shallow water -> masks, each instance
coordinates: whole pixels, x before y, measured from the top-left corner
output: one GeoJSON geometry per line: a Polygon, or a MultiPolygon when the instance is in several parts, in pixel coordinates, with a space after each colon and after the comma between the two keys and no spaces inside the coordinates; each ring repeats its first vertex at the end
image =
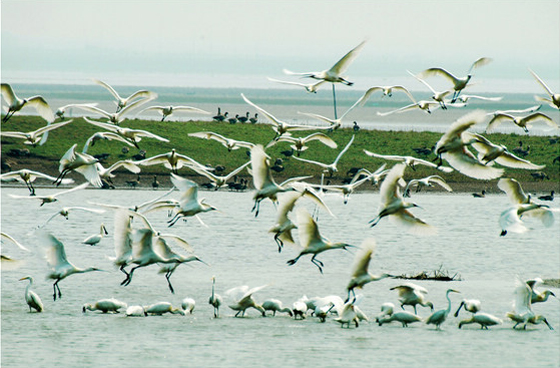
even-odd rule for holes
{"type": "MultiPolygon", "coordinates": [[[[395,323],[378,326],[373,320],[384,302],[398,303],[396,292],[388,290],[404,280],[386,279],[365,286],[360,307],[371,319],[357,328],[343,329],[330,317],[324,324],[313,318],[297,321],[285,316],[263,319],[257,311],[249,310],[244,318],[233,318],[234,312],[225,305],[220,310],[221,318],[212,319],[212,308],[207,302],[211,289],[211,277],[215,274],[217,292],[224,296],[226,289],[242,285],[269,285],[254,295],[259,302],[272,297],[282,300],[287,307],[302,296],[344,295],[354,255],[340,250],[325,252],[318,257],[325,265],[323,274],[304,256],[292,267],[285,262],[297,255],[297,249],[286,247],[279,255],[275,242],[267,231],[274,223],[274,208],[270,202],[263,202],[258,219],[251,214],[252,193],[201,192],[200,196],[221,210],[201,215],[207,227],[192,219],[167,229],[165,211],[147,214],[156,229],[181,236],[190,242],[198,256],[209,264],[181,264],[171,278],[176,294],[170,293],[163,275],[157,273],[157,265],[137,270],[130,285],[125,288],[119,285],[124,275],[113,267],[108,257],[114,255],[112,211],[101,214],[71,212],[68,220],[57,217],[45,227],[65,244],[68,259],[78,267],[95,266],[108,271],[74,275],[60,282],[62,299],[52,302],[52,281],[44,280],[47,269],[34,229],[63,206],[85,206],[90,201],[127,205],[138,204],[164,193],[145,190],[114,191],[88,190],[68,194],[55,203],[40,207],[37,200],[14,200],[9,194],[26,195],[27,189],[2,188],[2,229],[31,249],[33,253],[26,253],[5,242],[1,252],[25,261],[17,270],[2,269],[2,367],[43,366],[121,367],[193,366],[244,367],[314,365],[327,367],[416,366],[509,366],[560,366],[560,302],[554,298],[533,307],[536,312],[545,315],[555,330],[551,331],[545,325],[529,326],[526,331],[515,331],[503,314],[511,310],[516,275],[524,278],[560,278],[560,227],[545,228],[538,222],[529,222],[530,232],[499,237],[498,215],[510,205],[505,195],[491,195],[479,200],[468,194],[415,194],[412,199],[424,208],[412,212],[438,228],[438,236],[416,238],[384,218],[373,230],[366,223],[374,217],[380,196],[375,192],[355,193],[344,206],[341,197],[328,195],[324,198],[337,217],[319,213],[319,226],[323,235],[333,240],[358,245],[366,238],[373,237],[377,240],[376,254],[369,268],[374,273],[411,274],[440,268],[463,278],[453,282],[415,281],[427,289],[436,309],[446,308],[445,291],[449,288],[459,289],[463,294],[451,294],[452,313],[463,297],[481,299],[483,311],[501,317],[505,323],[485,331],[473,325],[457,328],[458,320],[450,315],[441,332],[424,324],[413,324],[407,329],[395,323]],[[121,314],[81,313],[82,304],[113,296],[131,305],[168,301],[177,306],[187,295],[197,301],[194,314],[129,319],[121,314]],[[17,280],[28,274],[35,278],[34,289],[46,304],[44,313],[29,313],[24,300],[25,283],[17,280]],[[79,244],[88,236],[97,232],[102,221],[110,232],[96,248],[79,244]]],[[[429,316],[429,309],[419,307],[419,315],[429,316]]],[[[59,190],[39,189],[38,194],[54,193],[59,190]]],[[[461,312],[460,318],[467,318],[467,312],[461,312]]]]}

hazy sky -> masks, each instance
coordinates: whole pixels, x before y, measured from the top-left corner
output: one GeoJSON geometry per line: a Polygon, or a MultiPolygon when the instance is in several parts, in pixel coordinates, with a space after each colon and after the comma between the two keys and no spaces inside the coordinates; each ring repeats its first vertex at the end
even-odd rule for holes
{"type": "Polygon", "coordinates": [[[527,68],[532,68],[555,89],[559,89],[560,73],[560,4],[559,0],[537,1],[313,1],[133,1],[115,0],[107,1],[1,0],[2,50],[2,81],[60,78],[67,83],[88,83],[91,77],[104,78],[113,83],[136,83],[140,85],[156,81],[166,84],[192,85],[249,84],[255,87],[271,85],[263,76],[288,79],[282,72],[282,67],[297,71],[312,71],[328,69],[341,57],[364,39],[368,40],[365,48],[346,73],[359,87],[368,88],[367,81],[388,84],[407,78],[406,69],[417,72],[429,67],[441,66],[456,74],[465,74],[473,61],[482,56],[493,57],[492,63],[477,70],[475,76],[488,80],[492,78],[525,79],[534,86],[527,68]]]}

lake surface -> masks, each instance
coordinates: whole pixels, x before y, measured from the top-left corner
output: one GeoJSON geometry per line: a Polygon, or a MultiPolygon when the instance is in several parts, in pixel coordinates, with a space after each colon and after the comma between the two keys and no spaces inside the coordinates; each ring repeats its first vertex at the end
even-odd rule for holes
{"type": "MultiPolygon", "coordinates": [[[[279,299],[288,306],[301,297],[338,295],[344,298],[354,254],[340,250],[329,251],[317,257],[325,263],[323,276],[305,255],[292,267],[285,263],[299,252],[287,245],[281,254],[268,230],[275,222],[275,209],[269,201],[262,202],[258,219],[251,212],[253,193],[201,192],[200,196],[221,210],[201,215],[206,227],[193,218],[167,229],[165,211],[148,213],[148,217],[156,229],[181,236],[190,242],[196,254],[207,263],[180,265],[171,277],[176,293],[171,295],[164,277],[155,265],[137,270],[130,286],[119,286],[125,275],[114,268],[108,257],[113,256],[113,213],[71,212],[68,221],[58,216],[44,228],[64,242],[68,259],[78,267],[96,266],[107,271],[73,275],[59,282],[63,297],[55,302],[52,298],[52,282],[45,279],[47,268],[34,228],[43,223],[63,206],[90,206],[87,201],[133,206],[161,195],[163,191],[139,190],[85,190],[62,196],[59,203],[40,205],[37,200],[16,200],[8,194],[27,195],[26,188],[2,188],[2,229],[33,251],[29,254],[8,243],[2,244],[2,253],[25,262],[15,270],[3,269],[1,294],[2,366],[160,367],[179,366],[247,367],[280,366],[363,367],[458,366],[481,367],[560,367],[560,306],[555,298],[532,306],[536,313],[544,314],[555,330],[549,330],[543,323],[517,332],[504,314],[511,310],[516,278],[560,278],[560,226],[545,228],[541,223],[526,221],[531,231],[499,237],[498,216],[511,205],[505,195],[488,195],[482,199],[473,198],[470,194],[448,194],[418,193],[411,198],[424,208],[412,210],[416,215],[439,229],[435,237],[415,237],[384,218],[374,229],[367,226],[378,210],[379,194],[373,191],[353,194],[346,206],[338,196],[326,195],[325,200],[337,218],[321,212],[318,221],[321,233],[332,240],[358,245],[366,238],[374,237],[378,245],[369,270],[374,273],[413,274],[441,269],[461,276],[461,282],[413,281],[427,289],[436,309],[446,308],[445,290],[453,287],[463,294],[450,294],[453,314],[462,298],[480,298],[483,311],[503,318],[504,324],[482,331],[474,324],[457,329],[458,321],[470,313],[462,312],[458,319],[450,315],[440,331],[423,323],[412,324],[408,329],[395,322],[379,327],[373,320],[384,302],[398,304],[397,293],[388,289],[407,280],[386,279],[366,285],[359,306],[371,319],[356,328],[344,329],[330,316],[324,324],[312,317],[299,321],[284,315],[264,318],[255,310],[248,310],[244,318],[234,318],[226,300],[220,311],[220,318],[213,318],[212,307],[206,303],[211,292],[211,277],[216,276],[216,291],[223,296],[228,289],[242,285],[267,287],[253,295],[259,303],[270,297],[279,299]],[[82,313],[82,304],[113,297],[132,305],[146,305],[166,300],[177,306],[187,295],[197,302],[193,315],[164,315],[159,317],[133,318],[120,314],[82,313]],[[29,313],[23,297],[27,282],[17,280],[28,275],[35,277],[34,289],[46,305],[43,313],[29,313]],[[88,236],[97,233],[103,221],[109,232],[95,248],[80,243],[88,236]]],[[[429,315],[429,309],[419,307],[418,312],[423,318],[429,315]]],[[[60,191],[38,188],[37,195],[60,191]]],[[[302,205],[312,210],[313,206],[303,201],[302,205]]],[[[559,295],[558,288],[547,287],[559,295]]],[[[169,197],[179,198],[177,191],[169,197]]]]}

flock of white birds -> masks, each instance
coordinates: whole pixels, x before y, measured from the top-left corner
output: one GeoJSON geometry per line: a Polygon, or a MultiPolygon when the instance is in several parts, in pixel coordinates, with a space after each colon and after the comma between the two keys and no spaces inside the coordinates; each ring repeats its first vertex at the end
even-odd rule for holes
{"type": "MultiPolygon", "coordinates": [[[[410,212],[417,204],[407,200],[411,189],[437,184],[449,192],[453,189],[437,174],[405,182],[405,170],[423,164],[440,173],[456,171],[473,178],[487,180],[500,178],[504,170],[497,165],[518,169],[539,170],[545,167],[516,156],[504,146],[468,129],[484,124],[489,115],[486,131],[490,132],[500,123],[510,121],[527,132],[533,122],[540,121],[558,129],[557,122],[534,107],[520,111],[472,112],[452,123],[435,146],[436,163],[409,156],[383,155],[365,150],[366,155],[388,161],[374,172],[361,169],[347,185],[310,184],[304,181],[311,176],[293,177],[279,184],[274,180],[271,160],[265,149],[277,144],[288,143],[298,154],[308,149],[307,143],[314,140],[336,150],[337,145],[324,131],[334,131],[342,125],[342,120],[353,108],[365,104],[372,94],[379,91],[388,96],[399,91],[408,95],[413,103],[382,115],[418,109],[431,113],[433,109],[464,106],[469,99],[489,99],[481,96],[462,94],[475,69],[492,61],[485,57],[474,61],[465,77],[457,77],[443,68],[430,68],[414,76],[433,92],[432,101],[417,101],[405,86],[373,86],[339,119],[336,115],[335,83],[353,84],[342,75],[364,46],[364,41],[348,53],[331,68],[320,72],[297,73],[285,70],[286,74],[316,79],[313,84],[274,80],[303,87],[312,93],[326,83],[332,83],[335,112],[335,119],[313,114],[305,114],[327,123],[321,127],[286,123],[242,95],[245,102],[268,120],[277,135],[267,146],[228,138],[213,132],[191,133],[192,137],[219,141],[230,151],[242,148],[250,150],[250,160],[226,176],[220,176],[194,159],[179,153],[174,149],[170,152],[134,161],[128,160],[119,161],[106,170],[96,158],[87,153],[88,147],[99,140],[115,141],[137,147],[140,139],[170,140],[151,132],[121,126],[126,114],[158,97],[155,93],[143,89],[124,99],[106,82],[93,80],[114,95],[117,111],[109,112],[98,108],[96,103],[66,105],[54,112],[42,96],[19,99],[9,84],[1,84],[2,95],[7,104],[3,124],[8,128],[10,117],[27,106],[33,107],[49,124],[31,132],[1,131],[2,136],[23,139],[25,144],[33,146],[46,144],[49,132],[72,122],[63,118],[68,108],[78,108],[106,119],[104,123],[85,117],[84,121],[103,129],[88,138],[82,152],[77,151],[77,142],[61,157],[58,177],[26,169],[1,174],[1,181],[19,181],[29,188],[30,196],[10,195],[16,200],[39,200],[41,206],[58,201],[58,197],[89,186],[102,187],[104,182],[111,182],[116,168],[124,168],[138,175],[142,166],[163,164],[169,170],[173,188],[161,196],[140,205],[127,207],[91,202],[92,207],[65,207],[48,219],[40,228],[59,215],[66,217],[73,211],[114,212],[114,238],[115,256],[112,261],[125,277],[121,285],[131,284],[135,270],[155,264],[166,277],[170,291],[175,292],[169,278],[180,264],[195,261],[204,262],[193,254],[189,243],[181,237],[156,231],[145,215],[154,211],[167,211],[169,228],[180,219],[195,217],[202,223],[201,214],[218,209],[198,197],[198,184],[177,174],[183,167],[209,179],[217,190],[228,185],[233,176],[246,169],[251,172],[254,189],[254,205],[252,211],[258,216],[261,201],[268,199],[277,205],[276,223],[270,228],[280,252],[285,244],[299,244],[301,252],[286,263],[291,266],[307,255],[322,274],[325,265],[316,257],[324,251],[356,247],[342,242],[333,242],[321,235],[317,217],[296,203],[304,198],[316,204],[316,208],[333,215],[321,197],[325,190],[341,192],[346,202],[356,188],[366,182],[380,183],[380,207],[370,223],[374,227],[387,217],[414,234],[433,235],[437,229],[410,212]],[[64,177],[71,172],[77,172],[87,180],[83,184],[49,195],[36,195],[33,183],[37,178],[68,186],[74,181],[64,177]],[[448,79],[452,85],[448,90],[437,92],[424,79],[436,74],[448,79]],[[175,252],[170,246],[170,241],[190,252],[187,256],[175,252]],[[296,131],[320,130],[304,137],[294,137],[296,131]],[[167,198],[175,189],[181,193],[179,199],[167,198]],[[396,162],[391,168],[384,168],[392,161],[396,162]],[[297,242],[291,233],[297,230],[297,242]]],[[[288,314],[297,319],[311,314],[323,321],[333,313],[342,326],[359,325],[359,321],[368,318],[358,307],[361,296],[354,293],[368,283],[394,276],[387,274],[374,275],[367,270],[375,251],[375,240],[366,239],[356,253],[347,288],[346,301],[337,296],[298,300],[290,307],[284,307],[280,301],[272,298],[259,305],[252,296],[267,285],[250,289],[245,285],[225,292],[234,302],[228,306],[242,316],[250,307],[265,315],[269,311],[288,314]]],[[[384,304],[376,320],[379,325],[398,320],[403,326],[422,321],[439,329],[451,311],[450,293],[459,293],[453,289],[447,290],[448,308],[433,312],[433,304],[427,299],[427,290],[411,282],[392,288],[398,291],[401,311],[390,303],[384,304]],[[417,305],[431,308],[433,313],[426,319],[417,315],[417,305]],[[414,312],[404,310],[404,306],[413,306],[414,312]]],[[[499,220],[503,235],[527,231],[522,218],[531,216],[540,219],[545,226],[552,226],[556,209],[532,199],[514,178],[501,178],[497,185],[511,200],[512,206],[503,212],[499,220]]],[[[538,279],[517,282],[513,310],[506,316],[516,323],[514,327],[543,323],[552,329],[545,317],[534,312],[531,304],[545,301],[553,294],[550,290],[540,291],[536,287],[543,281],[538,279]]],[[[67,259],[63,245],[54,235],[43,229],[36,234],[47,249],[48,277],[53,280],[53,299],[61,298],[60,281],[73,274],[91,272],[99,269],[76,267],[67,259]]],[[[142,316],[167,313],[185,314],[194,312],[195,301],[186,297],[180,308],[164,302],[148,306],[129,306],[117,299],[105,299],[83,305],[83,311],[117,312],[124,310],[126,316],[142,316]]],[[[501,319],[480,311],[479,300],[463,300],[455,314],[463,308],[472,314],[459,323],[459,328],[466,324],[477,323],[483,328],[502,323],[501,319]]],[[[302,163],[321,166],[326,176],[338,172],[337,163],[352,146],[354,135],[331,164],[293,156],[302,163]]],[[[177,110],[203,114],[210,113],[191,106],[150,106],[143,110],[156,110],[162,114],[162,121],[177,110]]],[[[30,289],[34,279],[23,277],[30,281],[24,294],[30,311],[42,312],[44,307],[40,297],[30,289]]],[[[546,97],[535,97],[560,110],[560,94],[556,94],[531,70],[533,76],[546,92],[546,97]]],[[[214,308],[214,317],[218,317],[223,299],[214,291],[214,278],[209,302],[214,308]]],[[[96,245],[108,233],[102,223],[99,233],[83,240],[85,244],[96,245]]],[[[2,238],[28,250],[8,234],[2,232],[2,238]]],[[[219,111],[214,120],[226,121],[227,115],[219,111]]],[[[12,260],[7,256],[2,256],[3,264],[12,260]]],[[[249,121],[248,115],[237,119],[249,121]]]]}

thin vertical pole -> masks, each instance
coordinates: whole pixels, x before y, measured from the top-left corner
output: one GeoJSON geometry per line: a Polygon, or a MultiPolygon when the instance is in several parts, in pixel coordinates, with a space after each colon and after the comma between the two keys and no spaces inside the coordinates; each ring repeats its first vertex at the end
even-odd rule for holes
{"type": "Polygon", "coordinates": [[[337,114],[336,100],[335,85],[336,84],[332,83],[333,100],[334,112],[334,118],[335,120],[338,119],[337,114]]]}

